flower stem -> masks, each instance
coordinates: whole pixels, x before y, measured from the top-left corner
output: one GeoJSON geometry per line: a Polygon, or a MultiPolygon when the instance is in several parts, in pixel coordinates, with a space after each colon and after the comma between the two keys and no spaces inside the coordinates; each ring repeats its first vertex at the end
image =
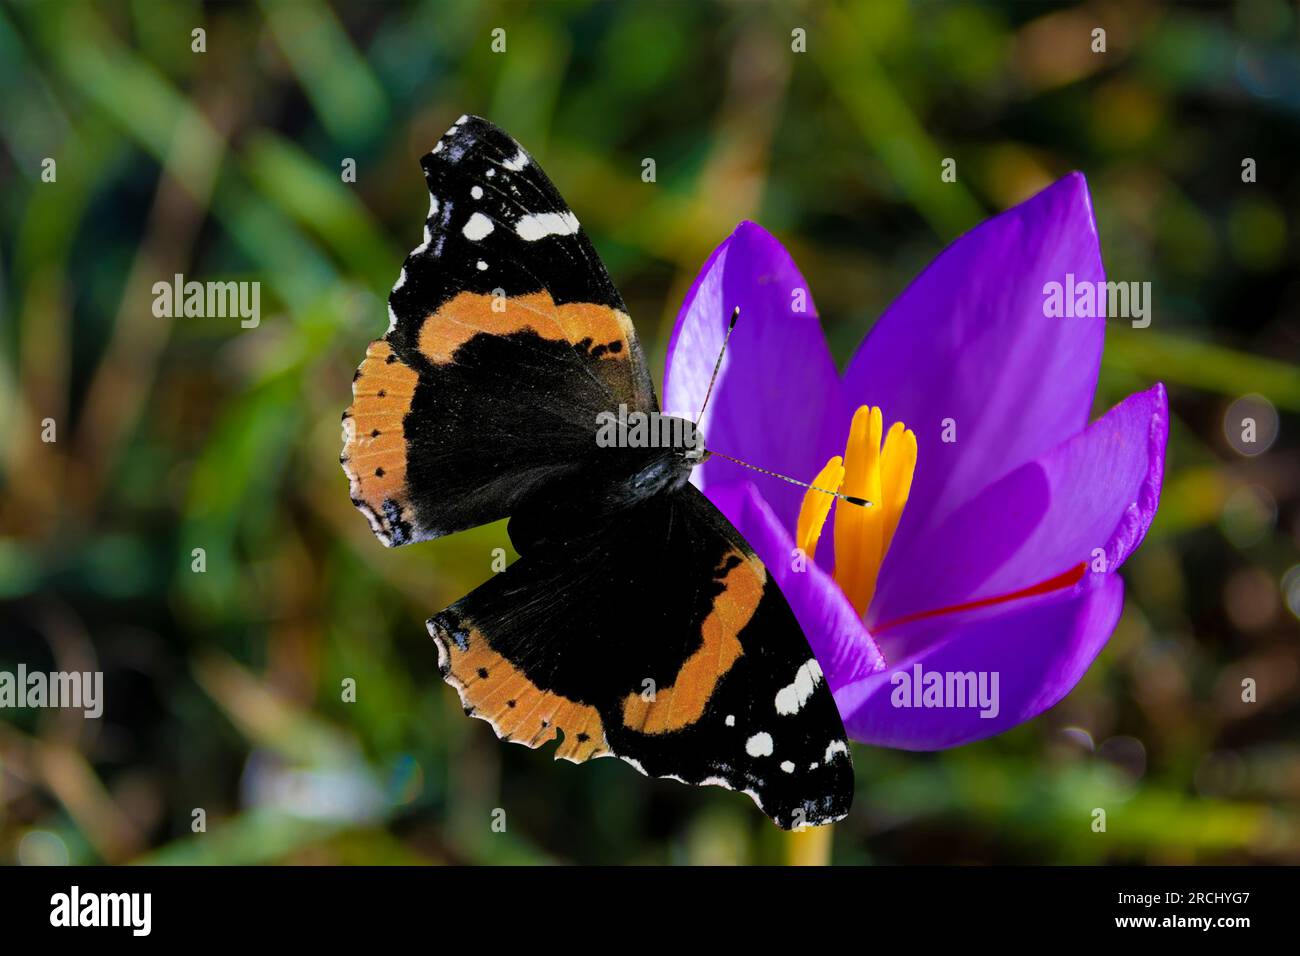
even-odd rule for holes
{"type": "Polygon", "coordinates": [[[786,861],[789,866],[821,866],[830,865],[833,841],[833,825],[828,825],[807,827],[800,831],[793,831],[785,835],[786,845],[786,861]]]}

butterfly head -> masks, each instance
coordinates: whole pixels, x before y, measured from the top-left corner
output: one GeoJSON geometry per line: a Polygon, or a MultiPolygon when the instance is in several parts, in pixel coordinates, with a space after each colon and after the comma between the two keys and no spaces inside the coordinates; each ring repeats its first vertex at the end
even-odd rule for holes
{"type": "Polygon", "coordinates": [[[698,443],[694,446],[681,449],[680,455],[685,464],[689,467],[694,467],[701,464],[710,457],[710,451],[706,448],[702,433],[696,428],[695,433],[698,438],[698,443]]]}
{"type": "Polygon", "coordinates": [[[689,480],[691,470],[707,458],[703,435],[693,422],[686,419],[654,413],[634,413],[624,419],[624,427],[615,433],[616,443],[630,459],[632,476],[629,484],[637,497],[677,490],[689,480]]]}

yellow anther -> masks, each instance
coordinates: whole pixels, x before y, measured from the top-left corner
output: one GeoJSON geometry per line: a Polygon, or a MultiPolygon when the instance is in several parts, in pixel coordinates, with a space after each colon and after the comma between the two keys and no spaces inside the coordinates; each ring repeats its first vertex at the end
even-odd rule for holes
{"type": "MultiPolygon", "coordinates": [[[[916,436],[901,423],[894,423],[884,436],[882,409],[862,406],[854,414],[843,460],[837,457],[828,463],[812,484],[873,502],[866,507],[839,505],[836,509],[833,529],[835,546],[835,579],[856,610],[864,616],[875,593],[879,572],[907,502],[917,461],[916,436]]],[[[834,499],[823,493],[810,490],[805,496],[798,519],[795,542],[811,558],[834,499]]]]}
{"type": "Polygon", "coordinates": [[[817,544],[830,510],[836,499],[824,491],[838,491],[844,478],[844,469],[841,457],[832,457],[811,483],[818,487],[809,489],[805,494],[798,517],[796,533],[796,546],[802,550],[808,558],[814,557],[817,544]]]}

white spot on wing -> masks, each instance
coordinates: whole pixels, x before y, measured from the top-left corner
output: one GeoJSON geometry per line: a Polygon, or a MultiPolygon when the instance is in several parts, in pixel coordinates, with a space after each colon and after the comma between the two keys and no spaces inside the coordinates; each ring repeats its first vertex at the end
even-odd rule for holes
{"type": "Polygon", "coordinates": [[[824,756],[824,762],[828,763],[838,754],[848,754],[847,742],[843,740],[834,740],[827,746],[824,756]]]}
{"type": "Polygon", "coordinates": [[[567,235],[576,234],[580,228],[580,224],[572,212],[567,210],[562,213],[551,212],[530,214],[520,217],[515,226],[516,233],[526,241],[536,241],[551,235],[567,235]]]}
{"type": "Polygon", "coordinates": [[[775,698],[775,707],[778,714],[785,715],[797,714],[811,696],[822,679],[822,670],[814,657],[805,662],[797,671],[793,682],[778,691],[775,698]]]}
{"type": "Polygon", "coordinates": [[[631,757],[621,756],[624,761],[633,767],[639,772],[645,775],[649,776],[640,762],[631,757]]]}
{"type": "Polygon", "coordinates": [[[416,247],[412,251],[411,255],[420,255],[426,251],[432,239],[431,231],[426,224],[423,234],[423,241],[416,247]]]}
{"type": "Polygon", "coordinates": [[[464,236],[471,241],[479,241],[493,232],[494,226],[491,220],[481,212],[475,212],[469,218],[462,229],[464,236]]]}
{"type": "Polygon", "coordinates": [[[483,191],[482,187],[478,185],[474,185],[471,189],[471,195],[473,199],[481,199],[483,195],[483,191]]]}
{"type": "Polygon", "coordinates": [[[436,632],[432,620],[426,621],[426,627],[429,632],[435,639],[435,643],[438,654],[438,666],[441,672],[445,672],[449,669],[450,665],[449,649],[446,644],[436,632]]]}
{"type": "Polygon", "coordinates": [[[795,769],[795,764],[791,761],[783,761],[780,766],[783,771],[787,773],[793,773],[795,769]]]}
{"type": "Polygon", "coordinates": [[[773,741],[771,735],[766,732],[759,732],[749,738],[746,742],[746,751],[751,757],[768,756],[773,753],[773,741]]]}
{"type": "Polygon", "coordinates": [[[528,163],[528,156],[521,147],[515,157],[502,162],[503,167],[511,171],[517,172],[523,169],[528,163]]]}
{"type": "Polygon", "coordinates": [[[731,727],[735,726],[735,715],[726,715],[725,722],[726,726],[731,727]]]}
{"type": "Polygon", "coordinates": [[[488,268],[488,264],[483,260],[478,260],[476,264],[476,268],[480,271],[484,271],[488,268]]]}

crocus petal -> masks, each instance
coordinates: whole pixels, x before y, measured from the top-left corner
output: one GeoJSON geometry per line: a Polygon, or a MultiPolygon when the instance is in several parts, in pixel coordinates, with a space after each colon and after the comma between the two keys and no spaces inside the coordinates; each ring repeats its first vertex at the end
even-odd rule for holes
{"type": "Polygon", "coordinates": [[[885,670],[839,689],[834,696],[851,738],[870,744],[913,750],[934,750],[957,746],[998,734],[1043,712],[1063,698],[1077,683],[1111,635],[1123,605],[1123,581],[1117,574],[1087,579],[1069,591],[944,618],[935,618],[899,626],[910,630],[906,642],[917,650],[910,656],[891,661],[885,670]],[[982,718],[980,707],[896,707],[897,697],[914,702],[904,682],[914,683],[919,665],[921,675],[940,674],[986,674],[986,688],[992,689],[992,674],[997,674],[996,713],[982,718]]]}
{"type": "Polygon", "coordinates": [[[810,560],[798,564],[793,560],[794,542],[787,529],[752,483],[744,481],[709,487],[708,497],[744,536],[764,563],[790,605],[832,689],[861,678],[883,667],[884,661],[871,636],[840,589],[827,573],[810,560]]]}
{"type": "Polygon", "coordinates": [[[1168,427],[1167,395],[1161,384],[1126,399],[1085,430],[995,482],[930,531],[892,549],[885,560],[870,618],[874,625],[921,612],[1016,591],[1052,577],[1086,561],[1093,572],[1113,573],[1142,540],[1156,512],[1161,488],[1168,427]]]}
{"type": "Polygon", "coordinates": [[[1105,333],[1103,319],[1044,317],[1044,285],[1073,274],[1076,282],[1105,280],[1095,224],[1085,178],[1074,172],[1027,201],[982,224],[951,244],[884,313],[846,369],[844,394],[848,403],[881,405],[887,421],[901,421],[916,432],[919,448],[917,473],[894,547],[937,523],[995,479],[1047,451],[1087,425],[1105,333]],[[957,440],[942,440],[949,418],[957,440]]]}
{"type": "MultiPolygon", "coordinates": [[[[842,447],[848,419],[842,416],[838,377],[807,284],[787,252],[775,238],[753,222],[744,222],[712,253],[685,299],[670,340],[664,386],[664,411],[695,421],[735,308],[742,310],[701,425],[707,446],[736,458],[807,481],[842,447]]],[[[786,527],[794,528],[803,493],[797,487],[773,478],[763,494],[786,527]]],[[[695,470],[693,481],[700,487],[743,480],[755,474],[716,456],[695,470]]]]}

